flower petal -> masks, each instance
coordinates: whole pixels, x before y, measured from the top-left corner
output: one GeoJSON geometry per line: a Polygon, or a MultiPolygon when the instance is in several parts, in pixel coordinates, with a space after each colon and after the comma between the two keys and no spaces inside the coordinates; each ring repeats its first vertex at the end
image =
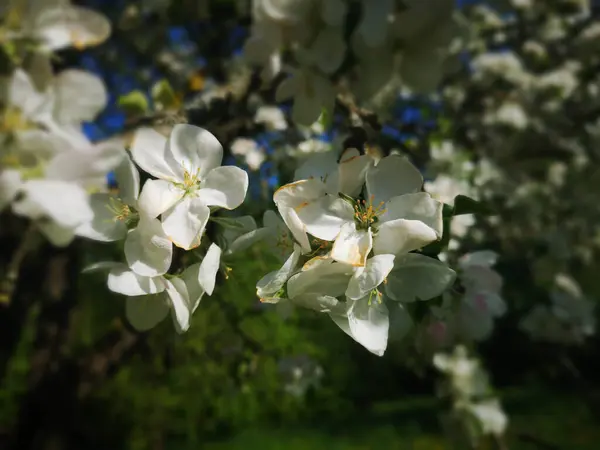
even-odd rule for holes
{"type": "Polygon", "coordinates": [[[137,205],[140,214],[150,218],[155,218],[171,208],[179,202],[184,195],[184,191],[180,189],[170,182],[163,180],[150,180],[146,181],[143,187],[138,200],[137,205]]]}
{"type": "Polygon", "coordinates": [[[418,220],[410,220],[398,219],[382,223],[379,227],[373,242],[373,250],[375,254],[388,254],[401,255],[421,248],[438,239],[437,233],[429,226],[418,220]]]}
{"type": "Polygon", "coordinates": [[[257,286],[257,295],[263,302],[277,302],[279,298],[275,297],[296,269],[301,252],[300,247],[295,246],[294,251],[279,270],[271,272],[258,281],[257,286]]]}
{"type": "Polygon", "coordinates": [[[365,180],[367,171],[373,163],[373,159],[367,155],[360,155],[356,149],[348,149],[343,155],[339,165],[339,170],[338,191],[343,193],[352,197],[357,197],[362,190],[365,180]]]}
{"type": "Polygon", "coordinates": [[[499,255],[493,251],[487,250],[480,251],[474,252],[467,254],[460,258],[458,262],[461,269],[465,270],[468,266],[479,266],[490,267],[496,264],[499,255]]]}
{"type": "Polygon", "coordinates": [[[160,277],[150,277],[142,276],[125,267],[118,267],[110,270],[107,281],[108,287],[112,292],[130,296],[139,296],[159,293],[165,290],[166,286],[164,278],[160,277]]]}
{"type": "Polygon", "coordinates": [[[368,297],[357,301],[348,301],[346,315],[329,314],[333,321],[347,334],[372,353],[378,356],[382,356],[387,348],[389,325],[389,315],[388,310],[385,304],[376,302],[370,305],[368,303],[368,297]]]}
{"type": "Polygon", "coordinates": [[[423,184],[423,180],[422,176],[416,167],[405,158],[398,155],[389,155],[381,160],[376,166],[371,166],[367,172],[366,179],[367,192],[372,199],[372,203],[376,205],[382,202],[386,202],[394,197],[405,194],[418,192],[421,188],[423,184]]]}
{"type": "Polygon", "coordinates": [[[198,278],[198,282],[200,285],[209,296],[213,293],[216,281],[216,277],[220,267],[220,261],[222,252],[219,246],[214,243],[212,243],[203,259],[199,268],[198,278]]]}
{"type": "Polygon", "coordinates": [[[385,293],[391,298],[403,302],[412,302],[418,300],[428,300],[440,295],[454,283],[457,274],[444,263],[436,259],[414,253],[410,253],[396,257],[394,268],[388,276],[385,288],[385,293]]]}
{"type": "Polygon", "coordinates": [[[386,211],[379,219],[383,222],[400,219],[418,220],[429,226],[435,233],[438,239],[442,238],[443,228],[443,204],[432,198],[428,193],[420,192],[419,193],[402,195],[390,199],[385,205],[386,211]]]}
{"type": "Polygon", "coordinates": [[[90,205],[94,214],[93,219],[78,226],[75,233],[79,236],[98,241],[106,242],[110,242],[122,239],[127,235],[127,227],[124,221],[120,220],[115,217],[115,212],[110,209],[113,204],[118,203],[118,199],[110,194],[102,193],[98,193],[90,195],[90,205]]]}
{"type": "Polygon", "coordinates": [[[283,220],[289,229],[292,235],[301,247],[303,252],[310,252],[311,248],[306,231],[304,225],[293,208],[287,207],[277,207],[283,220]]]}
{"type": "Polygon", "coordinates": [[[370,292],[382,284],[394,266],[394,262],[395,256],[390,254],[381,254],[368,259],[365,266],[356,268],[353,276],[348,285],[345,295],[352,300],[358,300],[369,295],[370,292]]]}
{"type": "Polygon", "coordinates": [[[304,206],[297,207],[296,212],[299,218],[305,226],[306,231],[316,237],[323,240],[332,241],[338,236],[343,225],[354,221],[354,208],[345,200],[328,195],[316,201],[309,202],[304,206]]]}
{"type": "Polygon", "coordinates": [[[178,333],[183,333],[189,329],[191,316],[188,292],[184,281],[179,278],[173,278],[167,281],[166,291],[171,307],[171,314],[175,328],[178,333]]]}
{"type": "Polygon", "coordinates": [[[133,159],[143,170],[156,178],[173,182],[179,182],[183,181],[165,159],[167,140],[163,135],[150,128],[138,128],[134,135],[130,150],[133,159]]]}
{"type": "Polygon", "coordinates": [[[92,220],[93,212],[89,203],[89,197],[83,188],[76,184],[57,180],[46,180],[40,179],[25,182],[21,187],[22,197],[13,202],[13,211],[19,215],[23,215],[35,220],[44,217],[48,217],[63,227],[74,228],[82,223],[92,220]]]}
{"type": "Polygon", "coordinates": [[[203,202],[200,198],[194,197],[186,196],[172,208],[165,212],[162,217],[162,224],[164,231],[170,240],[178,247],[189,250],[200,245],[201,239],[210,215],[210,210],[203,202]]]}
{"type": "Polygon", "coordinates": [[[230,210],[234,209],[241,205],[245,198],[248,187],[248,176],[246,172],[238,167],[230,166],[223,166],[210,171],[207,176],[203,179],[197,195],[207,206],[218,206],[230,210]]]}
{"type": "Polygon", "coordinates": [[[45,47],[49,50],[59,50],[71,46],[82,48],[97,45],[105,41],[111,33],[111,24],[104,15],[87,8],[76,6],[60,4],[52,7],[45,8],[35,17],[35,21],[31,26],[38,38],[42,40],[45,47]]]}
{"type": "Polygon", "coordinates": [[[199,281],[199,277],[200,263],[195,263],[185,269],[180,278],[184,281],[187,288],[189,301],[189,308],[192,314],[196,310],[205,292],[199,281]]]}
{"type": "Polygon", "coordinates": [[[71,69],[60,72],[53,81],[54,107],[53,118],[60,123],[79,123],[85,121],[93,121],[100,112],[106,107],[108,100],[108,93],[101,78],[91,73],[85,71],[71,69]]]}
{"type": "Polygon", "coordinates": [[[162,294],[156,295],[149,295],[130,297],[126,298],[125,309],[125,315],[132,327],[138,331],[142,332],[150,330],[166,318],[169,313],[169,307],[166,295],[162,294]]]}
{"type": "Polygon", "coordinates": [[[186,124],[177,124],[173,129],[168,140],[167,147],[167,156],[173,169],[181,181],[184,177],[184,171],[187,171],[191,176],[197,175],[200,179],[204,179],[211,171],[217,168],[221,165],[223,154],[223,148],[215,136],[208,131],[200,127],[186,124]]]}
{"type": "Polygon", "coordinates": [[[143,276],[152,277],[165,274],[168,270],[171,264],[173,250],[171,242],[167,237],[160,223],[157,219],[148,219],[141,217],[137,227],[129,232],[126,238],[124,246],[125,257],[130,268],[138,274],[143,276]]]}
{"type": "Polygon", "coordinates": [[[125,204],[135,206],[140,192],[140,178],[138,170],[133,163],[128,153],[126,153],[125,156],[121,162],[115,169],[115,176],[118,186],[119,196],[125,204]]]}
{"type": "Polygon", "coordinates": [[[363,12],[362,19],[358,26],[358,31],[365,42],[370,47],[379,47],[384,44],[387,36],[388,26],[388,16],[393,12],[394,6],[394,0],[363,0],[363,12]]]}
{"type": "Polygon", "coordinates": [[[66,247],[72,242],[75,237],[75,230],[71,227],[65,227],[51,221],[42,221],[37,224],[40,231],[48,240],[53,245],[59,247],[66,247]]]}
{"type": "Polygon", "coordinates": [[[340,297],[345,291],[353,272],[353,268],[347,264],[339,263],[325,263],[317,266],[313,269],[302,271],[292,276],[287,283],[287,287],[288,297],[292,300],[297,297],[308,294],[323,295],[334,297],[340,297]]]}
{"type": "Polygon", "coordinates": [[[0,212],[9,204],[11,203],[16,196],[22,183],[22,180],[20,174],[17,170],[9,170],[0,170],[0,212]]]}
{"type": "Polygon", "coordinates": [[[341,230],[334,243],[331,253],[331,257],[337,261],[346,263],[355,266],[365,266],[367,257],[373,246],[373,238],[371,230],[357,230],[354,222],[348,222],[342,226],[341,230]]]}

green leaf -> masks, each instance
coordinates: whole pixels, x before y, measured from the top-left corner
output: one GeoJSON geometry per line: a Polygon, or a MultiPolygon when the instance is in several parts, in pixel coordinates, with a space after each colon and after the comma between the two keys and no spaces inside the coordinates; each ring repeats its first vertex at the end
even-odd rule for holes
{"type": "Polygon", "coordinates": [[[162,110],[172,108],[176,108],[179,106],[179,102],[173,88],[172,87],[168,80],[164,79],[155,84],[151,89],[151,95],[157,110],[162,110]]]}
{"type": "Polygon", "coordinates": [[[494,215],[495,213],[489,206],[483,203],[463,195],[459,195],[455,197],[454,205],[454,209],[453,216],[468,214],[490,215],[494,215]]]}
{"type": "Polygon", "coordinates": [[[137,116],[146,114],[149,110],[149,105],[148,100],[145,94],[137,89],[119,97],[118,102],[118,106],[125,111],[127,115],[137,116]]]}

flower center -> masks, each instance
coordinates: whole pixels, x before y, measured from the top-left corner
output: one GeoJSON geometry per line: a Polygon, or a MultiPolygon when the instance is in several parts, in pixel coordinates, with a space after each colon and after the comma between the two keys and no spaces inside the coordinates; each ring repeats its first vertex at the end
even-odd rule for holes
{"type": "Polygon", "coordinates": [[[111,197],[108,204],[106,206],[112,214],[114,222],[121,221],[127,223],[135,219],[135,213],[132,208],[128,205],[122,202],[121,199],[115,197],[111,197]]]}
{"type": "Polygon", "coordinates": [[[0,132],[10,132],[30,129],[34,126],[29,122],[19,109],[12,107],[8,107],[4,112],[0,121],[0,132]]]}
{"type": "Polygon", "coordinates": [[[367,203],[365,200],[358,200],[354,206],[354,215],[357,226],[360,229],[367,229],[374,225],[378,221],[380,216],[386,212],[385,206],[385,202],[381,202],[376,206],[373,205],[374,196],[372,195],[367,203]]]}

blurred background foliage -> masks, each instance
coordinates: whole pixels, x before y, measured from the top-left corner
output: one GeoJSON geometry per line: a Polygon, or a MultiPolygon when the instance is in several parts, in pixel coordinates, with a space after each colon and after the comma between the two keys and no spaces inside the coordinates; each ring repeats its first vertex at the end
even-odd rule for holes
{"type": "MultiPolygon", "coordinates": [[[[255,282],[277,265],[260,246],[231,262],[232,277],[220,280],[215,296],[203,300],[188,334],[176,335],[168,322],[145,334],[133,332],[123,318],[123,298],[109,293],[101,276],[78,274],[85,263],[118,256],[116,249],[89,242],[78,242],[76,247],[58,251],[43,245],[16,286],[23,303],[1,315],[2,385],[0,392],[0,433],[17,429],[21,449],[258,449],[450,449],[438,417],[444,406],[435,394],[437,377],[427,360],[407,343],[393,343],[383,359],[370,354],[329,323],[325,316],[260,303],[255,295],[255,282]],[[30,284],[47,272],[46,292],[60,291],[56,302],[36,302],[37,287],[30,284]]],[[[85,125],[91,140],[101,140],[145,124],[163,125],[179,121],[184,110],[189,122],[209,128],[228,149],[235,138],[250,136],[271,154],[282,140],[293,145],[304,140],[293,128],[276,135],[253,121],[244,93],[258,80],[241,61],[241,51],[251,21],[242,1],[222,0],[86,0],[79,3],[103,12],[113,23],[113,35],[104,45],[84,51],[65,50],[58,53],[54,68],[79,67],[103,77],[110,94],[110,105],[97,121],[85,125]]],[[[505,442],[485,441],[480,448],[597,450],[600,440],[599,340],[596,336],[577,348],[533,342],[516,326],[524,308],[547,295],[537,282],[531,256],[548,253],[546,235],[531,222],[527,204],[500,210],[503,221],[514,223],[499,231],[483,219],[484,240],[466,240],[463,249],[492,248],[504,255],[497,268],[506,281],[503,296],[512,304],[509,313],[497,322],[493,338],[477,347],[510,419],[509,431],[505,442]]],[[[493,141],[485,127],[475,136],[464,131],[481,113],[483,93],[469,84],[470,73],[458,71],[446,79],[443,86],[464,85],[470,100],[455,108],[446,98],[400,97],[391,107],[380,131],[359,137],[387,151],[399,147],[424,168],[431,144],[450,138],[474,153],[493,141]]],[[[273,189],[292,175],[285,156],[275,157],[252,173],[254,190],[244,212],[255,214],[268,206],[273,189]]],[[[585,265],[575,258],[566,262],[591,298],[600,295],[598,258],[592,256],[585,265]]],[[[329,143],[351,127],[335,116],[313,140],[329,143]]],[[[18,220],[0,232],[1,246],[9,255],[16,249],[9,230],[25,226],[18,220]]],[[[540,135],[518,134],[520,147],[540,146],[540,135]]],[[[513,88],[496,83],[486,87],[485,96],[502,96],[513,88]]],[[[542,222],[559,224],[564,213],[554,208],[542,222]]],[[[581,123],[560,124],[574,136],[581,132],[581,123]]],[[[522,44],[522,34],[501,44],[510,49],[522,44]]],[[[522,181],[516,174],[505,192],[508,196],[522,181]]],[[[589,210],[590,214],[598,214],[596,190],[589,210]]],[[[490,197],[492,205],[502,209],[507,202],[490,197]]],[[[578,245],[592,249],[584,232],[578,245]]],[[[260,90],[264,98],[273,99],[272,90],[260,90]]],[[[503,129],[500,139],[517,136],[503,129]]],[[[475,31],[484,36],[492,32],[483,28],[475,31]]],[[[565,199],[574,194],[565,187],[565,199]]]]}

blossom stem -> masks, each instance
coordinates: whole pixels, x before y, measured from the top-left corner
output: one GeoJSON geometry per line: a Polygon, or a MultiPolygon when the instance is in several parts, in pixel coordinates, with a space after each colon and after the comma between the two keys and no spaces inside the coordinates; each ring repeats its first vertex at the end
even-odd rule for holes
{"type": "Polygon", "coordinates": [[[26,231],[18,247],[15,251],[8,266],[6,273],[0,281],[0,304],[5,305],[9,305],[15,290],[18,279],[21,266],[25,257],[30,250],[35,247],[37,232],[35,225],[31,224],[26,231]]]}

